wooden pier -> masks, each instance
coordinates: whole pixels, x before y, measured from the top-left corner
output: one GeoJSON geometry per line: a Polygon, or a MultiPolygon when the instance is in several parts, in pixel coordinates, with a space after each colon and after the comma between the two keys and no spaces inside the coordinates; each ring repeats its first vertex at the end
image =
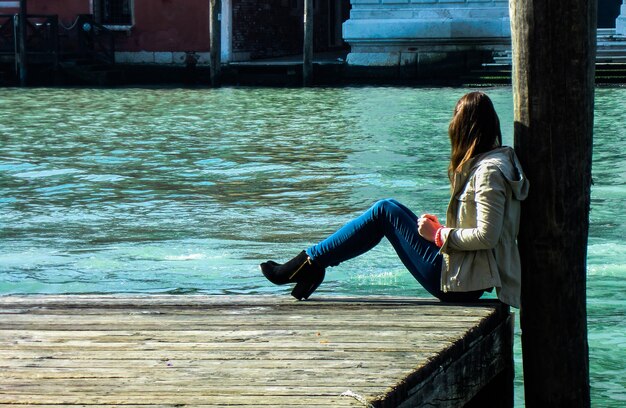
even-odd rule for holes
{"type": "Polygon", "coordinates": [[[0,296],[0,406],[40,407],[105,406],[145,407],[276,406],[325,407],[512,406],[512,318],[507,307],[495,301],[486,301],[471,305],[452,305],[421,299],[373,297],[361,298],[316,297],[310,301],[297,302],[286,296],[172,296],[166,295],[120,296],[77,295],[73,296],[0,296]]]}

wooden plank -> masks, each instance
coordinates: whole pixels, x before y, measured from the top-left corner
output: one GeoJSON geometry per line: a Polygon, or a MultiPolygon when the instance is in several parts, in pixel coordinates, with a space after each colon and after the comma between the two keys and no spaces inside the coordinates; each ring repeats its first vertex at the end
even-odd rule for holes
{"type": "MultiPolygon", "coordinates": [[[[419,405],[430,405],[443,408],[448,407],[457,407],[467,402],[467,395],[476,395],[482,387],[498,374],[506,369],[506,364],[512,365],[513,357],[508,342],[512,341],[513,331],[513,319],[510,317],[485,337],[484,341],[475,343],[459,357],[452,360],[444,360],[441,364],[441,371],[435,375],[423,381],[409,391],[410,397],[399,405],[399,408],[407,408],[419,405]],[[470,382],[459,381],[457,375],[461,372],[471,378],[470,382]],[[499,355],[505,355],[507,358],[498,358],[499,355]],[[452,386],[461,382],[463,386],[452,386]]],[[[513,406],[512,391],[508,396],[508,401],[499,401],[496,396],[489,406],[513,406]]]]}
{"type": "MultiPolygon", "coordinates": [[[[329,407],[362,407],[363,405],[354,399],[338,396],[318,396],[312,395],[307,397],[299,396],[276,396],[270,395],[236,396],[210,396],[206,395],[186,396],[175,395],[156,396],[160,404],[181,405],[188,405],[195,406],[205,404],[251,406],[282,406],[286,405],[308,407],[312,404],[322,405],[329,407]]],[[[119,395],[34,395],[26,396],[6,394],[2,393],[0,397],[0,404],[16,405],[29,404],[54,404],[68,407],[78,404],[97,405],[113,405],[144,404],[151,396],[143,394],[119,395]]],[[[113,390],[108,390],[113,394],[113,390]]]]}
{"type": "MultiPolygon", "coordinates": [[[[99,295],[14,295],[0,296],[0,305],[3,309],[20,305],[29,309],[40,307],[56,307],[68,310],[81,307],[114,308],[122,305],[136,310],[147,309],[152,309],[156,306],[163,308],[170,306],[185,306],[185,311],[191,310],[195,307],[220,306],[228,307],[241,306],[248,308],[259,306],[275,309],[286,308],[299,308],[307,310],[312,302],[318,308],[326,306],[333,307],[340,305],[345,308],[376,305],[396,305],[429,307],[433,310],[438,310],[440,315],[445,315],[442,310],[447,310],[450,304],[443,304],[436,300],[423,299],[411,297],[370,296],[366,297],[336,296],[320,297],[303,301],[297,301],[287,297],[278,297],[271,295],[242,296],[234,295],[218,295],[214,296],[196,295],[161,295],[157,294],[143,295],[99,295]]],[[[493,311],[495,301],[483,300],[470,305],[463,305],[466,310],[486,308],[493,311]]]]}
{"type": "MultiPolygon", "coordinates": [[[[131,408],[153,408],[157,407],[172,408],[179,408],[184,405],[175,403],[171,404],[148,405],[142,404],[130,404],[116,405],[116,407],[131,408]]],[[[59,408],[59,405],[35,404],[20,404],[18,408],[59,408]]],[[[223,408],[225,404],[219,403],[210,404],[200,403],[194,403],[192,407],[211,408],[223,408]]],[[[305,405],[308,408],[327,408],[331,405],[321,405],[309,403],[305,405]]],[[[281,403],[280,407],[284,408],[301,407],[304,405],[294,405],[281,403]]],[[[72,404],[72,408],[80,407],[89,408],[94,408],[94,405],[72,404]]],[[[356,404],[352,405],[345,405],[343,406],[358,407],[363,407],[363,404],[356,404]]],[[[14,407],[13,405],[0,403],[0,407],[14,407]]],[[[100,403],[99,407],[106,406],[101,404],[100,403]]]]}
{"type": "MultiPolygon", "coordinates": [[[[124,404],[122,408],[180,408],[181,404],[160,404],[156,405],[134,404],[124,404]]],[[[59,408],[59,405],[33,404],[20,404],[18,408],[59,408]]],[[[192,406],[200,408],[222,408],[225,406],[221,403],[213,404],[197,403],[192,406]]],[[[327,408],[330,406],[328,405],[306,404],[306,408],[327,408]]],[[[72,408],[94,408],[94,405],[72,404],[72,408]]],[[[287,405],[281,402],[280,406],[284,408],[297,407],[302,407],[302,405],[287,405]]],[[[364,404],[358,404],[354,405],[346,405],[349,406],[355,406],[362,407],[364,404]]],[[[8,405],[0,403],[0,407],[5,407],[8,405]]]]}
{"type": "Polygon", "coordinates": [[[471,375],[477,376],[468,398],[502,365],[501,348],[490,347],[489,340],[508,313],[494,302],[468,306],[453,306],[413,299],[367,298],[327,298],[316,301],[296,302],[277,297],[162,296],[8,296],[0,299],[0,406],[22,404],[37,406],[59,404],[64,406],[107,405],[167,406],[180,405],[209,406],[237,405],[244,406],[363,406],[362,401],[369,401],[375,406],[393,406],[414,394],[427,401],[450,384],[444,382],[428,391],[425,379],[436,378],[441,366],[450,366],[449,372],[469,371],[452,366],[454,361],[466,354],[470,356],[464,360],[476,366],[471,375]],[[492,364],[476,364],[481,354],[494,360],[492,364]],[[491,355],[480,347],[492,349],[491,355]],[[351,396],[340,396],[349,390],[351,396]]]}

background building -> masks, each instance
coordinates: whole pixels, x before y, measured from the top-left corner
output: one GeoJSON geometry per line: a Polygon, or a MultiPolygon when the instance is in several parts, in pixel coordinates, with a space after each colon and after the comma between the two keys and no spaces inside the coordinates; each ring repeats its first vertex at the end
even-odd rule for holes
{"type": "MultiPolygon", "coordinates": [[[[351,74],[398,75],[406,78],[464,72],[510,53],[510,25],[507,0],[314,0],[314,53],[319,57],[323,55],[335,61],[345,61],[351,74]]],[[[210,63],[209,0],[184,0],[184,8],[179,0],[28,0],[29,25],[27,46],[29,54],[38,51],[28,59],[29,64],[52,64],[54,68],[91,67],[86,61],[90,59],[105,63],[151,66],[203,67],[210,63]],[[40,57],[46,52],[50,54],[49,58],[40,57]]],[[[303,0],[221,0],[221,61],[225,64],[290,57],[297,62],[303,46],[303,0]]],[[[18,52],[14,35],[20,1],[0,1],[0,62],[5,72],[14,64],[18,52]]],[[[626,7],[622,0],[599,0],[598,25],[611,30],[602,35],[611,35],[611,42],[621,34],[626,40],[626,7]]],[[[622,54],[610,43],[614,55],[622,54]]]]}

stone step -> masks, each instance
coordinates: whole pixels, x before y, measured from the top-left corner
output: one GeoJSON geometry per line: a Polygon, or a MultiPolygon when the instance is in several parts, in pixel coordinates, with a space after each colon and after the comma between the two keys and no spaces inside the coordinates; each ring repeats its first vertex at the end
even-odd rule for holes
{"type": "Polygon", "coordinates": [[[596,64],[596,69],[605,69],[609,70],[614,69],[612,70],[619,69],[626,69],[626,63],[619,63],[603,62],[605,63],[600,63],[596,64]]]}
{"type": "Polygon", "coordinates": [[[626,63],[626,55],[617,55],[615,56],[598,56],[596,59],[596,63],[605,63],[609,62],[620,63],[626,63]]]}
{"type": "Polygon", "coordinates": [[[616,50],[626,50],[626,41],[616,41],[614,42],[601,42],[597,43],[597,49],[616,50]]]}
{"type": "MultiPolygon", "coordinates": [[[[483,64],[483,69],[476,70],[463,77],[464,83],[476,85],[488,85],[511,84],[512,73],[510,64],[492,63],[483,64]]],[[[597,61],[595,73],[595,82],[598,84],[622,84],[626,83],[626,58],[619,62],[605,62],[597,61]]]]}
{"type": "Polygon", "coordinates": [[[511,64],[491,63],[486,63],[482,64],[482,71],[495,72],[506,72],[511,73],[511,64]]]}
{"type": "MultiPolygon", "coordinates": [[[[605,63],[609,62],[622,63],[626,63],[626,50],[615,50],[610,52],[604,51],[598,51],[596,57],[596,63],[605,63]]],[[[492,63],[485,63],[481,66],[486,67],[490,67],[508,66],[512,65],[512,57],[494,57],[492,63]]]]}
{"type": "Polygon", "coordinates": [[[622,53],[626,53],[626,44],[625,44],[618,47],[616,46],[597,46],[596,50],[598,54],[605,54],[618,53],[616,54],[622,53]]]}

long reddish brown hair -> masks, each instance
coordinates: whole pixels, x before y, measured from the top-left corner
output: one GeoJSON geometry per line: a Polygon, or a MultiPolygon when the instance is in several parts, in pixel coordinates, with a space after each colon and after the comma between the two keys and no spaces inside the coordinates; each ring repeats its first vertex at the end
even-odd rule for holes
{"type": "Polygon", "coordinates": [[[482,92],[472,92],[463,96],[456,104],[453,117],[449,125],[448,132],[451,144],[451,157],[448,172],[449,179],[453,180],[454,174],[470,159],[493,148],[502,144],[502,139],[499,119],[490,98],[482,92]]]}

